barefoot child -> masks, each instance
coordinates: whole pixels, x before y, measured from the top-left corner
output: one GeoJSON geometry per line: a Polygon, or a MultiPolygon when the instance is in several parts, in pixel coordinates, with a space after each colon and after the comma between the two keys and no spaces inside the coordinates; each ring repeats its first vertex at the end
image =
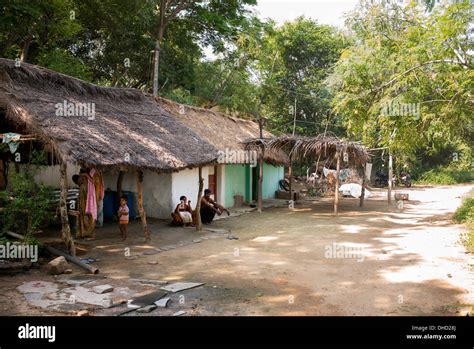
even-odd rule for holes
{"type": "Polygon", "coordinates": [[[127,230],[129,219],[129,209],[127,205],[127,198],[123,196],[120,200],[120,206],[118,211],[120,232],[121,232],[122,238],[124,240],[128,239],[127,238],[127,230]]]}

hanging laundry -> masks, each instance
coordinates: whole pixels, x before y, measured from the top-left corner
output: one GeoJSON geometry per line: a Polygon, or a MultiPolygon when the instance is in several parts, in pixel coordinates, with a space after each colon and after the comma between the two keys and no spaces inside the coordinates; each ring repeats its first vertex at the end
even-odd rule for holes
{"type": "MultiPolygon", "coordinates": [[[[342,169],[339,174],[339,178],[341,181],[345,181],[351,174],[351,170],[349,169],[342,169]]],[[[327,178],[331,175],[334,179],[336,176],[336,172],[338,171],[334,170],[328,169],[324,167],[323,169],[323,173],[326,178],[327,178]]]]}
{"type": "Polygon", "coordinates": [[[3,136],[3,141],[1,142],[8,144],[10,151],[13,155],[17,150],[18,148],[21,135],[16,133],[4,133],[3,136]]]}

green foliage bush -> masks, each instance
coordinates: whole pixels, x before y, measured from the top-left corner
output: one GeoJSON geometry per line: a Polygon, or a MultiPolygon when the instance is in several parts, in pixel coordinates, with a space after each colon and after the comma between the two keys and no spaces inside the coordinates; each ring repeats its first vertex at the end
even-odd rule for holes
{"type": "Polygon", "coordinates": [[[463,204],[457,209],[454,215],[453,220],[457,223],[465,223],[469,229],[469,230],[464,241],[464,244],[469,252],[474,253],[474,198],[469,198],[464,200],[463,204]]]}
{"type": "Polygon", "coordinates": [[[51,210],[52,192],[49,187],[35,183],[33,176],[29,171],[12,174],[9,183],[9,189],[0,192],[0,206],[2,209],[0,212],[0,225],[3,232],[10,230],[25,235],[30,242],[34,243],[34,238],[32,238],[32,233],[49,223],[53,216],[51,210]]]}
{"type": "Polygon", "coordinates": [[[468,170],[457,169],[450,167],[436,167],[419,175],[415,182],[417,184],[445,185],[448,185],[462,183],[466,183],[474,181],[474,171],[468,170]]]}
{"type": "Polygon", "coordinates": [[[474,198],[467,198],[463,203],[457,210],[455,213],[453,218],[455,222],[460,223],[464,223],[470,221],[474,222],[474,198]]]}

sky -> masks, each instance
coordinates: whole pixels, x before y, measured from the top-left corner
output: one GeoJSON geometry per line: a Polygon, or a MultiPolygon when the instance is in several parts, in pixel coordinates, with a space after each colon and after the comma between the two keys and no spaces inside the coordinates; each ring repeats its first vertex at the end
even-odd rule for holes
{"type": "Polygon", "coordinates": [[[344,13],[353,10],[358,2],[358,0],[272,0],[259,0],[256,9],[258,15],[260,19],[270,18],[275,19],[279,25],[286,21],[290,21],[298,17],[303,15],[310,18],[315,19],[322,24],[329,24],[343,28],[344,24],[344,13]]]}

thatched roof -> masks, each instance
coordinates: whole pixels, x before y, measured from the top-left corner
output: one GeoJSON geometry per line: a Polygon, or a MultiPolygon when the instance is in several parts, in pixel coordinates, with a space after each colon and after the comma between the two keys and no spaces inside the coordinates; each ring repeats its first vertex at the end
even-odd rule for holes
{"type": "MultiPolygon", "coordinates": [[[[230,116],[225,114],[207,109],[180,104],[161,97],[156,99],[160,105],[174,116],[178,120],[182,122],[215,147],[221,151],[230,150],[246,150],[245,146],[243,142],[250,138],[254,138],[259,137],[259,125],[255,122],[230,116]]],[[[288,164],[289,160],[285,153],[281,151],[269,151],[265,151],[264,160],[267,162],[276,165],[288,164]]],[[[264,130],[263,137],[274,137],[271,133],[264,130]]]]}
{"type": "Polygon", "coordinates": [[[292,159],[297,160],[308,158],[318,159],[319,157],[323,158],[334,158],[340,155],[342,158],[344,153],[347,153],[347,165],[355,167],[363,166],[371,158],[367,148],[358,142],[346,141],[333,136],[319,135],[315,137],[309,137],[285,135],[275,138],[267,138],[262,140],[254,138],[244,142],[248,149],[261,146],[270,151],[285,151],[292,159]]]}
{"type": "Polygon", "coordinates": [[[46,143],[51,143],[64,159],[87,166],[114,167],[124,170],[139,169],[148,169],[160,172],[168,172],[213,163],[217,157],[217,149],[207,142],[160,107],[151,95],[132,89],[99,87],[74,78],[39,67],[24,63],[19,67],[15,67],[15,61],[0,58],[0,109],[4,109],[7,119],[35,135],[46,143]],[[64,100],[68,103],[87,103],[95,108],[94,120],[89,120],[88,116],[57,116],[57,103],[64,104],[64,100]]]}

